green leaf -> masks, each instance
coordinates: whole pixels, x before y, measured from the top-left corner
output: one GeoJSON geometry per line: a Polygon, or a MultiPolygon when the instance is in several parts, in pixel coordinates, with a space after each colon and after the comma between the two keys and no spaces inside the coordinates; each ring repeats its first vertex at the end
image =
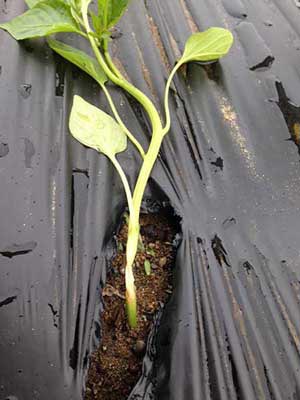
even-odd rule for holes
{"type": "Polygon", "coordinates": [[[26,3],[29,8],[32,8],[37,4],[42,1],[45,1],[43,0],[25,0],[26,3]]]}
{"type": "Polygon", "coordinates": [[[52,49],[61,56],[75,65],[84,71],[97,81],[102,87],[107,80],[107,78],[104,72],[97,61],[92,57],[88,55],[82,51],[56,40],[48,39],[48,43],[51,48],[52,49]]]}
{"type": "Polygon", "coordinates": [[[66,2],[70,3],[71,7],[78,11],[80,11],[81,7],[81,0],[69,0],[66,2]]]}
{"type": "Polygon", "coordinates": [[[97,34],[101,34],[101,20],[96,14],[91,11],[90,12],[90,13],[92,21],[93,27],[96,33],[97,34]]]}
{"type": "MultiPolygon", "coordinates": [[[[46,0],[25,0],[25,2],[29,8],[33,8],[36,5],[41,2],[43,2],[46,0]]],[[[65,0],[64,2],[68,4],[73,4],[71,3],[75,0],[65,0]]]]}
{"type": "Polygon", "coordinates": [[[45,36],[60,32],[74,32],[81,33],[78,25],[72,16],[70,6],[59,0],[48,0],[46,1],[38,2],[35,6],[23,14],[6,23],[0,25],[1,28],[7,31],[17,40],[21,40],[25,39],[45,36]]]}
{"type": "Polygon", "coordinates": [[[147,276],[148,274],[148,277],[151,273],[151,265],[150,261],[146,259],[144,262],[144,269],[147,276]]]}
{"type": "Polygon", "coordinates": [[[79,96],[75,95],[70,117],[69,127],[73,137],[86,146],[101,152],[111,159],[113,159],[117,153],[122,152],[127,149],[127,136],[113,118],[104,112],[89,103],[79,96]]]}
{"type": "Polygon", "coordinates": [[[179,64],[183,64],[192,61],[208,61],[217,60],[227,54],[231,47],[233,42],[233,37],[231,32],[226,29],[213,27],[203,32],[196,33],[190,36],[186,43],[185,47],[184,52],[181,59],[179,60],[179,64]]]}
{"type": "Polygon", "coordinates": [[[118,252],[122,252],[121,253],[125,250],[124,249],[122,242],[118,242],[117,246],[118,252]]]}
{"type": "Polygon", "coordinates": [[[98,13],[101,23],[101,30],[103,31],[115,25],[121,17],[125,11],[128,4],[130,0],[98,0],[98,13]]]}

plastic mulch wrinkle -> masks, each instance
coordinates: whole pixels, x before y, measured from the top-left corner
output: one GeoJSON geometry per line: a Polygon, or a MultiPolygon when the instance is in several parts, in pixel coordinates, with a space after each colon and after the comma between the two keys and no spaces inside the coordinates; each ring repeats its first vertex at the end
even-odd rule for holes
{"type": "MultiPolygon", "coordinates": [[[[224,25],[235,32],[236,45],[231,55],[212,68],[193,65],[175,79],[170,106],[173,114],[172,126],[152,175],[148,196],[155,200],[167,199],[182,219],[183,238],[177,254],[175,288],[152,342],[156,355],[154,362],[146,358],[144,373],[129,399],[190,400],[231,399],[298,399],[300,395],[299,362],[300,345],[299,290],[299,232],[300,218],[299,129],[300,85],[298,77],[300,32],[297,21],[299,11],[295,3],[272,0],[272,5],[257,1],[245,4],[240,1],[212,1],[186,0],[132,2],[113,44],[118,62],[141,89],[149,93],[157,104],[162,104],[162,89],[169,69],[191,30],[224,25]],[[268,56],[275,58],[272,62],[265,62],[268,56]]],[[[125,203],[120,182],[106,159],[74,142],[68,133],[67,122],[73,95],[79,94],[108,111],[104,97],[89,78],[56,58],[42,42],[15,43],[6,33],[0,32],[0,180],[1,184],[0,211],[1,218],[0,247],[0,399],[20,400],[81,399],[88,366],[88,358],[100,339],[100,283],[104,284],[107,264],[112,253],[111,240],[118,225],[125,203]]],[[[121,107],[122,117],[146,148],[148,139],[148,123],[134,102],[116,89],[113,97],[121,107]]],[[[0,2],[0,21],[7,20],[23,11],[24,1],[0,2]]],[[[127,165],[131,180],[135,179],[139,157],[133,149],[120,160],[127,165]]]]}

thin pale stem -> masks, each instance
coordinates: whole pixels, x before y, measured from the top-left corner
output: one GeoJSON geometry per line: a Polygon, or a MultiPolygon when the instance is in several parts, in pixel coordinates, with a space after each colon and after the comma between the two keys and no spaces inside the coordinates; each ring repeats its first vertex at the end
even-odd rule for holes
{"type": "Polygon", "coordinates": [[[141,156],[144,160],[145,154],[143,148],[136,138],[135,138],[125,125],[120,117],[120,116],[117,110],[110,94],[105,85],[101,85],[102,88],[105,94],[112,111],[115,118],[123,130],[124,132],[133,144],[135,145],[141,156]]]}
{"type": "Polygon", "coordinates": [[[80,31],[75,32],[82,36],[86,39],[88,39],[88,35],[84,32],[80,31]]]}
{"type": "Polygon", "coordinates": [[[110,159],[117,171],[119,175],[121,180],[124,187],[125,192],[129,210],[129,214],[133,217],[134,213],[133,201],[130,186],[126,176],[121,166],[115,157],[110,158],[110,159]]]}
{"type": "Polygon", "coordinates": [[[167,81],[164,98],[165,118],[165,125],[163,129],[163,134],[169,133],[168,132],[171,126],[171,122],[169,106],[169,96],[170,86],[177,70],[180,68],[181,64],[177,63],[171,72],[171,73],[167,81]]]}
{"type": "Polygon", "coordinates": [[[109,53],[107,45],[107,43],[106,41],[106,46],[104,46],[104,56],[107,63],[107,64],[111,70],[115,75],[117,77],[120,79],[125,79],[121,73],[117,68],[113,62],[109,53]]]}
{"type": "Polygon", "coordinates": [[[108,8],[108,0],[105,0],[104,7],[104,11],[103,16],[104,16],[103,20],[103,24],[106,29],[107,24],[108,8]]]}

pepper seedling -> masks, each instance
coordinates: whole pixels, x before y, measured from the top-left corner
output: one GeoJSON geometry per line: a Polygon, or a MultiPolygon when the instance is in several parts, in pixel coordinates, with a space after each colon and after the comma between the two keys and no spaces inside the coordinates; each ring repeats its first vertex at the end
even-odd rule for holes
{"type": "MultiPolygon", "coordinates": [[[[145,189],[154,164],[158,156],[163,139],[170,129],[171,121],[169,106],[169,93],[172,80],[175,74],[182,65],[194,61],[202,62],[216,61],[227,54],[233,43],[233,37],[230,31],[222,28],[212,27],[205,31],[193,34],[188,38],[182,56],[177,62],[166,83],[164,99],[165,121],[161,120],[159,113],[150,99],[141,91],[125,79],[114,63],[109,52],[109,42],[111,34],[111,29],[119,20],[125,11],[130,0],[97,0],[96,11],[92,11],[90,6],[91,0],[26,0],[29,10],[8,22],[0,24],[0,28],[8,32],[17,40],[47,37],[49,46],[57,53],[87,73],[99,84],[105,95],[110,106],[114,118],[99,109],[78,96],[74,96],[69,125],[71,134],[81,143],[107,156],[115,167],[123,184],[129,209],[128,234],[126,249],[126,264],[125,273],[127,314],[129,324],[132,328],[136,327],[137,319],[136,291],[134,281],[133,266],[138,247],[140,232],[139,220],[141,205],[145,189]],[[128,129],[122,121],[106,85],[109,80],[124,90],[136,99],[144,109],[150,120],[152,131],[151,141],[146,152],[135,136],[128,129]],[[126,175],[117,159],[116,154],[125,151],[127,146],[127,138],[131,141],[141,156],[141,167],[133,192],[130,187],[126,175]],[[66,32],[70,32],[84,37],[92,48],[95,57],[90,56],[84,52],[55,39],[51,35],[66,32]]],[[[149,273],[149,264],[144,269],[149,273]]]]}

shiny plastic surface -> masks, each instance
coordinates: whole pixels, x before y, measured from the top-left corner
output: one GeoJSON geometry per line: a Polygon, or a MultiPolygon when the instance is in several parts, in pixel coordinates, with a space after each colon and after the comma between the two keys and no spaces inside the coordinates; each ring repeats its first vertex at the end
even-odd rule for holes
{"type": "MultiPolygon", "coordinates": [[[[134,0],[123,18],[112,44],[113,56],[135,84],[150,95],[158,106],[162,105],[164,83],[190,32],[221,25],[234,31],[235,43],[231,53],[217,65],[203,67],[195,64],[189,66],[185,78],[182,72],[176,76],[171,97],[172,128],[164,143],[149,186],[148,196],[155,199],[163,193],[182,220],[182,241],[178,250],[175,277],[175,289],[148,352],[143,376],[131,395],[130,399],[187,400],[284,400],[300,398],[299,358],[300,354],[300,252],[300,9],[295,0],[134,0]]],[[[107,159],[75,142],[68,133],[68,118],[73,94],[79,94],[107,111],[108,107],[100,89],[88,77],[53,54],[41,40],[17,44],[7,33],[0,32],[0,321],[0,400],[50,400],[82,399],[89,355],[99,342],[100,332],[101,287],[112,250],[112,239],[125,205],[125,198],[118,178],[107,159]]],[[[126,123],[145,145],[149,139],[148,123],[135,102],[118,90],[112,91],[126,123]]],[[[23,0],[0,0],[0,21],[5,21],[24,11],[23,0]]],[[[129,152],[119,157],[132,181],[136,178],[139,156],[131,147],[129,152]]],[[[85,43],[69,36],[69,42],[85,47],[85,43]]]]}

